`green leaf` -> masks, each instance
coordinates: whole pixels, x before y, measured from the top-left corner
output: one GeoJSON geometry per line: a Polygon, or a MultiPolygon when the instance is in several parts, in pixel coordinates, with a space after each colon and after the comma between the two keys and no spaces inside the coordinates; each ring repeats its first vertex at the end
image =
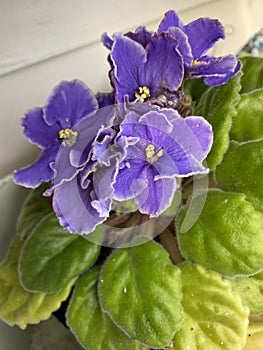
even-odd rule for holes
{"type": "Polygon", "coordinates": [[[139,343],[131,339],[121,331],[101,309],[98,298],[97,291],[97,284],[99,268],[97,266],[79,280],[74,290],[67,312],[67,323],[75,336],[80,343],[85,349],[98,350],[121,350],[125,349],[130,350],[138,350],[142,348],[139,343]]]}
{"type": "Polygon", "coordinates": [[[183,296],[184,318],[183,326],[175,336],[173,340],[173,350],[199,350],[203,349],[216,350],[239,350],[243,349],[246,342],[248,319],[248,308],[244,307],[239,296],[232,291],[230,283],[222,279],[220,275],[214,272],[207,270],[199,265],[193,265],[189,263],[185,263],[180,266],[182,273],[182,284],[183,296]]]}
{"type": "Polygon", "coordinates": [[[251,57],[245,57],[241,58],[243,75],[241,79],[241,85],[242,87],[240,93],[243,94],[248,93],[254,90],[263,88],[263,59],[261,58],[253,57],[249,56],[251,57]]]}
{"type": "Polygon", "coordinates": [[[214,139],[212,148],[207,158],[207,164],[210,169],[214,169],[222,160],[224,154],[228,147],[229,141],[229,132],[231,127],[232,119],[236,114],[236,110],[235,106],[239,100],[240,80],[241,74],[240,72],[237,76],[229,80],[227,84],[217,87],[211,87],[202,96],[195,110],[195,115],[201,115],[213,126],[214,139]]]}
{"type": "Polygon", "coordinates": [[[240,144],[232,141],[222,163],[216,168],[216,177],[219,187],[227,191],[242,192],[246,194],[249,201],[251,201],[257,210],[263,211],[263,140],[253,141],[240,144]]]}
{"type": "Polygon", "coordinates": [[[234,289],[239,293],[242,299],[244,305],[247,305],[250,309],[250,314],[256,314],[263,313],[263,271],[255,275],[249,277],[243,276],[237,277],[229,281],[232,283],[234,289]]]}
{"type": "Polygon", "coordinates": [[[182,317],[180,271],[178,267],[172,265],[169,259],[167,252],[159,245],[152,240],[144,244],[125,249],[120,249],[110,256],[102,268],[99,280],[99,292],[100,302],[103,309],[119,327],[123,329],[129,336],[151,347],[158,348],[162,348],[167,345],[181,325],[182,317]]]}
{"type": "MultiPolygon", "coordinates": [[[[21,283],[27,290],[34,291],[38,291],[48,293],[57,292],[63,289],[73,278],[77,277],[95,263],[100,251],[100,246],[91,242],[77,234],[70,234],[68,231],[61,227],[55,215],[51,213],[43,219],[33,231],[31,235],[27,240],[22,250],[19,267],[21,283]]],[[[100,231],[99,227],[97,230],[100,231]]]]}
{"type": "Polygon", "coordinates": [[[263,90],[261,89],[245,95],[242,95],[240,100],[237,106],[237,115],[233,118],[233,122],[231,130],[231,139],[241,142],[263,138],[263,90]]]}
{"type": "Polygon", "coordinates": [[[191,79],[187,79],[184,81],[184,85],[183,89],[185,94],[188,95],[190,95],[192,99],[193,102],[199,101],[201,97],[204,93],[209,87],[204,83],[202,78],[196,79],[198,78],[195,78],[191,79]]]}
{"type": "Polygon", "coordinates": [[[119,215],[124,213],[128,213],[135,212],[138,208],[138,207],[133,198],[128,200],[122,201],[118,201],[114,200],[112,206],[112,210],[114,210],[118,216],[119,215]]]}
{"type": "Polygon", "coordinates": [[[12,326],[17,325],[23,329],[29,324],[39,323],[42,320],[49,318],[52,312],[58,309],[63,301],[69,296],[72,286],[75,281],[71,281],[66,287],[66,288],[58,293],[49,294],[39,293],[29,293],[22,288],[19,282],[17,267],[19,255],[23,243],[17,235],[12,244],[7,257],[0,265],[0,316],[8,325],[12,326]]]}
{"type": "Polygon", "coordinates": [[[169,207],[162,213],[162,217],[165,216],[169,216],[174,217],[180,206],[182,201],[182,194],[181,190],[177,189],[174,194],[172,201],[169,207]]]}
{"type": "MultiPolygon", "coordinates": [[[[200,264],[207,268],[215,271],[227,276],[250,275],[260,271],[263,265],[263,246],[262,215],[254,209],[251,203],[246,201],[245,194],[229,193],[218,190],[210,190],[207,194],[207,198],[200,216],[189,230],[185,232],[181,233],[181,225],[185,217],[188,210],[188,205],[181,209],[176,220],[176,226],[180,250],[184,258],[200,264]]],[[[198,196],[202,196],[202,193],[197,193],[196,197],[198,203],[198,196]]]]}
{"type": "Polygon", "coordinates": [[[17,231],[21,238],[25,238],[29,236],[37,224],[48,214],[52,212],[51,198],[43,196],[44,191],[48,188],[48,184],[43,184],[30,192],[25,201],[19,216],[17,224],[17,231]]]}

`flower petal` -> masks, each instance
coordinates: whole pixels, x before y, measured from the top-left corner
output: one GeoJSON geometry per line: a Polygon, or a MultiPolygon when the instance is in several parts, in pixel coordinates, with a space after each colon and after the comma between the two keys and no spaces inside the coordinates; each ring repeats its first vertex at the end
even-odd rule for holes
{"type": "Polygon", "coordinates": [[[152,37],[153,33],[148,31],[144,26],[140,26],[134,31],[136,32],[129,32],[124,35],[126,36],[140,44],[144,47],[149,43],[152,37]]]}
{"type": "Polygon", "coordinates": [[[23,119],[21,124],[25,128],[24,131],[25,136],[32,142],[36,144],[41,148],[47,148],[55,143],[58,137],[59,127],[58,123],[51,127],[44,121],[42,108],[35,108],[28,111],[23,119]]]}
{"type": "Polygon", "coordinates": [[[189,43],[187,35],[179,28],[173,27],[172,26],[169,30],[169,32],[173,38],[175,38],[178,42],[179,43],[178,50],[181,54],[183,56],[184,62],[184,63],[189,64],[192,62],[193,58],[192,49],[189,43]]]}
{"type": "Polygon", "coordinates": [[[142,213],[150,215],[150,217],[154,217],[158,216],[168,208],[171,203],[172,199],[173,199],[174,193],[177,187],[176,179],[169,178],[154,180],[155,173],[151,167],[145,168],[147,172],[147,176],[148,184],[141,193],[136,196],[135,201],[137,203],[139,211],[142,213]]]}
{"type": "Polygon", "coordinates": [[[69,149],[71,162],[72,166],[78,167],[84,165],[89,160],[90,156],[91,149],[94,141],[98,135],[99,132],[112,126],[115,115],[115,105],[110,105],[105,107],[101,108],[94,114],[89,115],[81,120],[75,125],[74,129],[78,134],[77,142],[69,149]]]}
{"type": "Polygon", "coordinates": [[[146,47],[147,55],[147,61],[144,72],[145,78],[143,79],[144,83],[150,90],[151,95],[154,95],[157,91],[159,87],[164,86],[171,90],[177,90],[181,85],[183,80],[184,72],[183,58],[177,49],[178,47],[178,43],[170,34],[166,33],[162,33],[154,36],[151,41],[146,47]]]}
{"type": "Polygon", "coordinates": [[[237,64],[237,60],[235,56],[230,54],[230,55],[225,56],[221,57],[212,57],[206,56],[202,57],[202,61],[200,61],[196,64],[189,65],[187,68],[187,73],[189,76],[200,77],[220,76],[225,76],[226,74],[234,72],[237,64]]]}
{"type": "Polygon", "coordinates": [[[84,191],[78,184],[77,177],[76,177],[71,181],[62,183],[59,187],[55,188],[53,199],[53,207],[59,221],[62,226],[72,233],[78,233],[83,234],[92,232],[96,227],[99,223],[104,222],[104,218],[100,218],[99,214],[96,209],[91,206],[92,199],[91,195],[93,188],[91,183],[84,191]]]}
{"type": "Polygon", "coordinates": [[[107,106],[112,105],[115,103],[115,97],[114,92],[108,93],[98,92],[95,96],[98,102],[99,108],[102,108],[107,106]]]}
{"type": "Polygon", "coordinates": [[[43,117],[47,124],[52,125],[58,122],[62,129],[68,128],[72,128],[80,119],[92,113],[97,110],[98,106],[97,100],[91,90],[86,87],[85,84],[78,80],[74,80],[70,81],[63,81],[55,88],[53,93],[49,99],[47,104],[44,109],[44,113],[43,117]]]}
{"type": "Polygon", "coordinates": [[[218,86],[224,84],[230,79],[235,76],[240,69],[241,67],[241,63],[242,62],[238,61],[234,70],[235,71],[225,74],[225,76],[221,77],[209,77],[204,79],[204,81],[207,85],[212,86],[218,86]]]}
{"type": "MultiPolygon", "coordinates": [[[[74,126],[74,130],[77,134],[76,142],[72,146],[66,145],[62,142],[57,154],[53,167],[56,175],[53,182],[52,187],[48,190],[47,194],[51,194],[54,188],[58,186],[65,181],[71,180],[90,160],[93,149],[94,143],[98,135],[104,131],[107,133],[109,128],[112,124],[114,118],[115,112],[114,106],[108,106],[98,110],[95,114],[89,115],[83,118],[74,126]]],[[[105,151],[105,145],[104,150],[105,151]]]]}
{"type": "Polygon", "coordinates": [[[104,46],[109,49],[111,50],[114,41],[110,38],[108,34],[106,32],[101,35],[101,40],[104,46]]]}
{"type": "Polygon", "coordinates": [[[144,176],[145,166],[144,162],[140,160],[138,161],[131,159],[127,159],[124,167],[119,172],[116,178],[116,181],[114,185],[114,199],[121,201],[133,198],[139,194],[147,185],[147,181],[144,176]]]}
{"type": "Polygon", "coordinates": [[[121,35],[114,35],[115,41],[113,45],[111,56],[114,66],[114,76],[117,83],[117,98],[119,102],[123,102],[123,98],[126,93],[131,101],[135,99],[135,94],[137,91],[139,86],[144,85],[143,81],[139,73],[139,69],[145,65],[146,59],[146,53],[144,49],[141,45],[129,38],[121,35]]]}
{"type": "Polygon", "coordinates": [[[158,28],[157,33],[167,32],[168,31],[170,27],[183,27],[183,23],[178,16],[175,11],[171,10],[165,13],[164,17],[160,23],[158,28]]]}
{"type": "Polygon", "coordinates": [[[213,142],[213,131],[211,126],[203,117],[194,116],[188,117],[183,119],[185,123],[189,128],[188,133],[193,135],[191,141],[192,145],[186,144],[187,140],[183,140],[183,146],[186,148],[191,147],[191,154],[199,161],[203,161],[207,156],[211,149],[213,142]]]}
{"type": "Polygon", "coordinates": [[[188,37],[188,40],[192,49],[193,58],[197,59],[208,51],[219,39],[225,39],[224,29],[222,25],[219,21],[215,19],[205,18],[200,18],[191,22],[184,27],[184,31],[188,37]]]}
{"type": "MultiPolygon", "coordinates": [[[[85,179],[86,186],[82,187],[82,173],[80,173],[70,181],[63,182],[61,185],[55,188],[53,200],[53,206],[60,223],[64,227],[73,233],[87,234],[93,231],[97,225],[103,222],[109,215],[112,202],[113,190],[113,184],[115,180],[117,169],[116,165],[117,159],[113,159],[110,167],[100,167],[95,173],[89,174],[88,179],[85,179]]],[[[85,177],[85,171],[83,173],[85,177]]]]}
{"type": "Polygon", "coordinates": [[[28,167],[14,172],[13,179],[14,177],[14,182],[20,185],[31,188],[35,188],[43,182],[47,182],[53,179],[54,175],[54,170],[52,169],[52,165],[55,160],[56,155],[60,144],[54,146],[43,151],[39,159],[35,163],[28,167]]]}

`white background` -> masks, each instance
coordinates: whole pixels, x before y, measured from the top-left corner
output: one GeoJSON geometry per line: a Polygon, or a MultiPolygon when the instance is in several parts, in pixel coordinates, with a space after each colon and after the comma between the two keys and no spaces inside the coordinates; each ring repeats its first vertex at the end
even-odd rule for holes
{"type": "Polygon", "coordinates": [[[106,61],[107,51],[100,42],[100,35],[106,31],[110,33],[132,29],[141,24],[147,25],[150,29],[155,29],[164,12],[172,8],[179,12],[182,18],[186,23],[200,16],[208,16],[220,19],[226,27],[227,40],[218,44],[214,50],[216,54],[235,53],[252,34],[263,26],[263,0],[257,0],[122,0],[0,0],[0,177],[5,175],[20,167],[25,166],[37,156],[37,149],[23,137],[20,120],[26,110],[36,106],[43,106],[53,87],[63,80],[78,78],[84,81],[95,92],[108,89],[107,76],[108,66],[106,61]]]}

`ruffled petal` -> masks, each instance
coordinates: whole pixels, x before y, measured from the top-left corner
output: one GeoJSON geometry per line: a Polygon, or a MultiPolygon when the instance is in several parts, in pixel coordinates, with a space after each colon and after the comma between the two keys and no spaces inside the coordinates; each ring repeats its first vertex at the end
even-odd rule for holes
{"type": "Polygon", "coordinates": [[[126,200],[133,198],[143,191],[144,188],[147,187],[147,180],[144,175],[145,169],[145,165],[143,161],[137,161],[134,159],[127,159],[124,164],[124,166],[119,172],[116,178],[116,181],[114,185],[114,199],[121,201],[126,200]]]}
{"type": "Polygon", "coordinates": [[[154,180],[155,175],[155,171],[150,167],[146,168],[147,174],[146,176],[148,181],[148,185],[141,193],[136,196],[135,201],[138,206],[138,210],[142,213],[150,215],[150,217],[157,217],[169,207],[173,198],[175,191],[177,187],[176,179],[174,178],[154,180]]]}
{"type": "Polygon", "coordinates": [[[92,199],[91,195],[93,190],[92,183],[84,190],[80,187],[76,176],[72,181],[63,183],[55,189],[53,199],[53,207],[59,221],[62,226],[72,233],[86,234],[91,232],[95,229],[98,224],[102,223],[106,219],[100,217],[96,209],[91,206],[92,199]]]}
{"type": "Polygon", "coordinates": [[[112,105],[115,103],[115,96],[114,92],[108,93],[98,92],[95,96],[98,102],[99,109],[100,108],[101,108],[112,105]]]}
{"type": "Polygon", "coordinates": [[[59,129],[59,125],[57,123],[51,127],[44,121],[42,108],[35,108],[28,111],[23,119],[21,124],[24,128],[24,135],[33,143],[37,144],[41,149],[47,148],[51,146],[57,142],[59,129]]]}
{"type": "Polygon", "coordinates": [[[189,43],[187,35],[179,28],[173,27],[172,26],[169,30],[169,32],[173,38],[174,38],[178,41],[179,47],[178,45],[178,50],[183,57],[184,63],[189,64],[190,64],[193,59],[192,49],[189,43]]]}
{"type": "MultiPolygon", "coordinates": [[[[207,156],[211,149],[213,141],[213,133],[211,125],[202,117],[197,117],[194,116],[190,117],[177,119],[172,122],[174,127],[172,136],[174,140],[176,140],[180,146],[187,154],[191,154],[197,161],[202,162],[207,156]]],[[[167,147],[169,152],[171,150],[167,147]]],[[[172,155],[172,149],[171,152],[172,155]]]]}
{"type": "Polygon", "coordinates": [[[52,169],[52,165],[54,162],[58,151],[59,145],[56,145],[43,151],[39,159],[35,163],[28,167],[20,170],[15,171],[13,176],[14,182],[20,185],[30,188],[35,188],[43,182],[47,182],[53,179],[54,175],[54,170],[52,169]]]}
{"type": "MultiPolygon", "coordinates": [[[[109,133],[108,129],[112,124],[114,118],[115,112],[114,106],[108,106],[98,110],[95,114],[88,115],[87,117],[81,119],[74,127],[74,131],[77,132],[76,142],[71,146],[62,143],[58,151],[53,168],[56,174],[52,186],[46,194],[51,194],[54,188],[60,185],[62,182],[70,180],[90,161],[93,150],[94,143],[98,136],[104,132],[109,133]]],[[[107,145],[104,144],[103,152],[104,153],[107,145]]],[[[112,133],[110,140],[108,142],[112,139],[113,135],[112,133]]],[[[96,152],[98,153],[98,149],[96,148],[96,152]]]]}
{"type": "Polygon", "coordinates": [[[177,49],[178,47],[178,43],[170,34],[166,33],[162,33],[154,36],[151,41],[146,48],[147,54],[147,62],[143,73],[141,70],[141,73],[145,75],[143,80],[145,85],[150,89],[150,94],[153,96],[157,91],[159,87],[164,86],[171,90],[177,90],[181,85],[183,80],[184,72],[183,58],[177,49]]]}
{"type": "Polygon", "coordinates": [[[123,102],[124,95],[128,95],[131,102],[135,99],[135,94],[137,91],[139,86],[143,86],[144,84],[143,80],[139,73],[139,71],[144,65],[146,61],[146,53],[144,49],[141,45],[129,38],[121,35],[114,35],[115,41],[113,45],[111,56],[114,66],[114,77],[116,81],[117,85],[117,97],[119,102],[123,102]]]}
{"type": "Polygon", "coordinates": [[[157,33],[167,32],[168,31],[170,27],[183,27],[183,23],[178,16],[175,11],[171,10],[165,13],[164,17],[160,23],[158,28],[157,33]]]}
{"type": "Polygon", "coordinates": [[[113,192],[113,183],[114,183],[117,171],[117,159],[113,159],[111,165],[108,167],[101,167],[94,173],[89,174],[88,179],[85,179],[85,186],[83,186],[82,175],[85,175],[85,171],[81,172],[70,181],[64,182],[59,186],[55,188],[53,200],[53,207],[61,225],[73,233],[87,234],[93,231],[97,225],[105,221],[109,214],[112,202],[113,192]]]}
{"type": "Polygon", "coordinates": [[[200,57],[208,51],[219,39],[225,39],[224,29],[222,25],[218,20],[207,18],[200,18],[191,22],[184,27],[184,31],[188,37],[188,40],[192,49],[192,53],[195,60],[200,57]]]}
{"type": "Polygon", "coordinates": [[[238,61],[234,70],[235,71],[225,74],[225,76],[221,77],[213,77],[205,78],[204,81],[207,85],[212,86],[219,86],[225,84],[226,82],[237,74],[241,68],[241,63],[242,62],[238,61]]]}
{"type": "Polygon", "coordinates": [[[219,77],[226,78],[225,82],[227,82],[227,77],[229,74],[233,76],[239,70],[240,66],[235,56],[231,55],[226,56],[222,57],[215,58],[217,57],[211,57],[207,56],[202,58],[202,60],[195,64],[191,64],[186,67],[186,72],[189,77],[196,77],[215,78],[219,77]]]}
{"type": "Polygon", "coordinates": [[[110,50],[111,50],[114,41],[110,38],[108,34],[106,32],[101,35],[101,40],[104,46],[110,50]]]}
{"type": "Polygon", "coordinates": [[[48,125],[53,125],[58,122],[62,129],[71,128],[82,118],[92,113],[97,110],[98,106],[97,100],[91,90],[86,87],[85,84],[78,80],[71,81],[63,81],[55,88],[53,93],[49,99],[47,104],[44,109],[44,113],[43,117],[48,125]]]}
{"type": "Polygon", "coordinates": [[[129,32],[124,35],[126,36],[140,44],[144,47],[150,42],[153,35],[153,32],[149,32],[144,26],[141,26],[137,28],[135,32],[129,32]]]}

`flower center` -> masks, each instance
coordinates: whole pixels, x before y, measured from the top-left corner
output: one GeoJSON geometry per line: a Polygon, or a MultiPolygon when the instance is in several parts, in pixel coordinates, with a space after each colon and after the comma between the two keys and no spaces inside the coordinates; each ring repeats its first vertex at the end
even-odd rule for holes
{"type": "Polygon", "coordinates": [[[156,151],[154,145],[150,144],[146,147],[145,151],[146,157],[148,162],[151,164],[155,163],[158,159],[159,158],[163,155],[163,151],[162,148],[161,148],[156,151]]]}
{"type": "Polygon", "coordinates": [[[149,88],[148,88],[145,86],[141,87],[140,86],[138,90],[135,94],[135,98],[137,99],[138,98],[142,99],[143,102],[148,98],[150,97],[150,92],[149,88]]]}
{"type": "Polygon", "coordinates": [[[70,130],[72,129],[66,128],[68,129],[61,129],[59,132],[59,139],[63,140],[63,144],[65,145],[72,146],[76,143],[78,134],[78,132],[74,131],[70,130]]]}

